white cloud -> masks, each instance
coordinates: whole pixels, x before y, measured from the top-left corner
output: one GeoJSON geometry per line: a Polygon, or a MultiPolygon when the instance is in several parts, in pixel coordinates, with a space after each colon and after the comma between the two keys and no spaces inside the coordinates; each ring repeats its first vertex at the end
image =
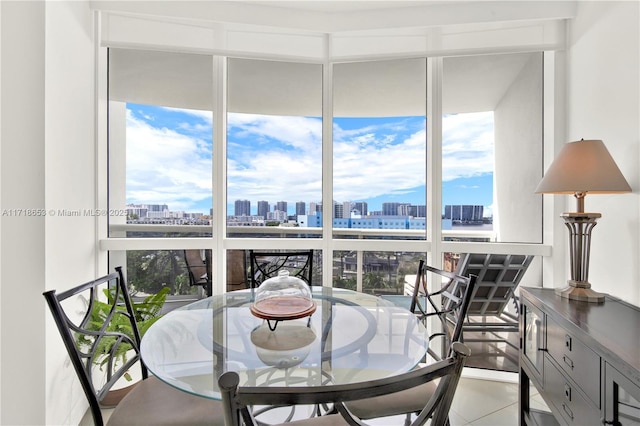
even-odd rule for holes
{"type": "MultiPolygon", "coordinates": [[[[321,197],[321,126],[319,120],[297,117],[239,116],[230,119],[230,124],[240,124],[242,136],[253,136],[260,141],[259,152],[246,152],[239,160],[228,162],[230,187],[228,192],[229,200],[242,199],[275,201],[280,200],[292,200],[319,201],[321,197]],[[283,150],[270,150],[268,138],[279,139],[300,150],[293,152],[283,150]],[[296,126],[297,132],[292,133],[290,126],[296,126]]],[[[373,126],[345,130],[334,124],[333,168],[334,190],[334,199],[338,201],[359,200],[389,194],[405,194],[425,184],[426,164],[426,134],[423,129],[403,139],[399,136],[406,133],[406,128],[395,125],[373,126]]],[[[493,133],[491,112],[462,116],[450,116],[445,118],[445,143],[443,147],[443,180],[482,175],[493,171],[493,133]]],[[[228,142],[233,143],[231,135],[228,142]]]]}
{"type": "Polygon", "coordinates": [[[423,129],[402,140],[395,135],[387,134],[375,140],[371,140],[365,145],[360,144],[362,139],[356,137],[354,141],[348,140],[336,140],[334,148],[334,198],[339,201],[348,200],[359,200],[413,188],[425,184],[426,150],[426,135],[423,129]],[[388,143],[396,140],[395,144],[388,143]]]}
{"type": "Polygon", "coordinates": [[[228,202],[240,199],[295,202],[299,200],[310,201],[321,199],[322,124],[319,119],[301,117],[259,116],[244,114],[229,114],[228,123],[231,130],[228,135],[229,157],[227,164],[228,184],[228,202]],[[242,143],[246,137],[250,141],[246,144],[242,143]],[[281,143],[274,146],[274,140],[281,143]]]}
{"type": "Polygon", "coordinates": [[[211,197],[212,179],[211,147],[203,140],[186,136],[169,129],[152,127],[148,123],[133,116],[130,111],[127,111],[127,156],[126,160],[127,202],[139,203],[168,204],[171,210],[189,210],[196,202],[211,197]]]}
{"type": "MultiPolygon", "coordinates": [[[[322,174],[322,124],[319,119],[303,117],[263,116],[244,114],[229,114],[228,119],[228,202],[240,199],[279,201],[320,201],[322,174]],[[244,138],[249,138],[253,149],[248,149],[244,138]]],[[[334,199],[338,201],[357,200],[389,194],[408,193],[425,184],[426,162],[426,134],[424,128],[408,135],[405,121],[379,126],[371,125],[357,129],[343,129],[334,124],[334,178],[334,199]]],[[[173,130],[156,128],[128,113],[127,122],[128,156],[127,160],[128,198],[134,202],[167,203],[172,210],[189,209],[199,201],[211,197],[211,147],[203,140],[185,135],[173,130]]],[[[477,176],[493,171],[493,142],[492,113],[450,115],[443,119],[443,180],[477,176]]],[[[187,111],[205,124],[186,121],[179,128],[200,132],[211,122],[212,113],[204,111],[187,111]]]]}
{"type": "Polygon", "coordinates": [[[493,112],[487,112],[467,114],[451,115],[443,117],[443,145],[442,149],[443,161],[443,182],[463,177],[472,177],[494,172],[494,155],[493,112]]]}

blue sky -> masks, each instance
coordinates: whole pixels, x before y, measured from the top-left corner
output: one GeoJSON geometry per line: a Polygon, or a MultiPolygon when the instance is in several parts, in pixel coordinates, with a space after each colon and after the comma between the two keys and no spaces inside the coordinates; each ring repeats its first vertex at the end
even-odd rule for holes
{"type": "MultiPolygon", "coordinates": [[[[127,104],[127,203],[167,204],[171,210],[208,213],[211,204],[212,184],[212,112],[184,110],[135,104],[127,104]]],[[[298,201],[319,202],[321,198],[321,122],[319,118],[273,116],[229,113],[227,142],[228,214],[233,214],[233,204],[236,199],[250,199],[254,211],[258,200],[265,200],[273,204],[278,201],[288,201],[290,213],[298,201]]],[[[370,211],[380,209],[382,202],[403,202],[425,205],[425,117],[391,117],[387,118],[339,118],[334,120],[334,200],[339,201],[367,201],[370,211]]],[[[493,179],[493,113],[452,114],[443,118],[443,204],[481,204],[490,212],[492,201],[493,179]]]]}

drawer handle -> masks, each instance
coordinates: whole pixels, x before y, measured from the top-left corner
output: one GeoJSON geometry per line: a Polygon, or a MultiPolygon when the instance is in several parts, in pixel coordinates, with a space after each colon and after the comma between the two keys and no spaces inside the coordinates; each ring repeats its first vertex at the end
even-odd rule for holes
{"type": "Polygon", "coordinates": [[[567,405],[563,403],[562,406],[562,407],[565,412],[569,417],[573,422],[573,414],[572,412],[567,405]]]}
{"type": "Polygon", "coordinates": [[[564,391],[565,396],[568,401],[571,401],[571,387],[567,384],[565,384],[564,391]]]}
{"type": "Polygon", "coordinates": [[[572,360],[565,355],[563,355],[563,359],[564,363],[572,369],[574,368],[572,360]]]}
{"type": "Polygon", "coordinates": [[[565,335],[565,347],[571,352],[572,342],[571,336],[567,335],[565,335]]]}

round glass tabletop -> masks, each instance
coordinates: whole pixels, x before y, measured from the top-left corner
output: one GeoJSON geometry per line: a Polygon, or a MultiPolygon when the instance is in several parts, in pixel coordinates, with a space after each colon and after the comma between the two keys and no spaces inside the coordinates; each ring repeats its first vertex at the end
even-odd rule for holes
{"type": "Polygon", "coordinates": [[[425,355],[428,345],[426,329],[411,312],[377,297],[348,290],[324,287],[312,287],[312,297],[318,308],[309,316],[280,322],[275,331],[268,327],[267,321],[252,314],[250,307],[253,300],[251,290],[236,291],[210,297],[175,310],[165,315],[147,330],[141,342],[141,356],[151,373],[167,383],[183,391],[214,399],[221,399],[216,380],[225,371],[236,371],[241,377],[241,386],[319,386],[327,384],[351,383],[396,375],[408,371],[417,365],[425,355]]]}

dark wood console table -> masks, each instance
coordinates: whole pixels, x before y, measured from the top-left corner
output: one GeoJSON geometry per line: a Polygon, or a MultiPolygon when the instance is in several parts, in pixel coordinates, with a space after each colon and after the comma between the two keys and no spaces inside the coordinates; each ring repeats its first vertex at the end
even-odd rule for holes
{"type": "Polygon", "coordinates": [[[522,287],[520,291],[521,308],[520,325],[520,393],[519,404],[521,425],[639,425],[640,421],[640,307],[634,306],[614,297],[606,296],[605,302],[600,304],[569,300],[556,295],[553,289],[532,288],[522,287]],[[540,397],[545,401],[541,409],[535,399],[540,397]]]}

